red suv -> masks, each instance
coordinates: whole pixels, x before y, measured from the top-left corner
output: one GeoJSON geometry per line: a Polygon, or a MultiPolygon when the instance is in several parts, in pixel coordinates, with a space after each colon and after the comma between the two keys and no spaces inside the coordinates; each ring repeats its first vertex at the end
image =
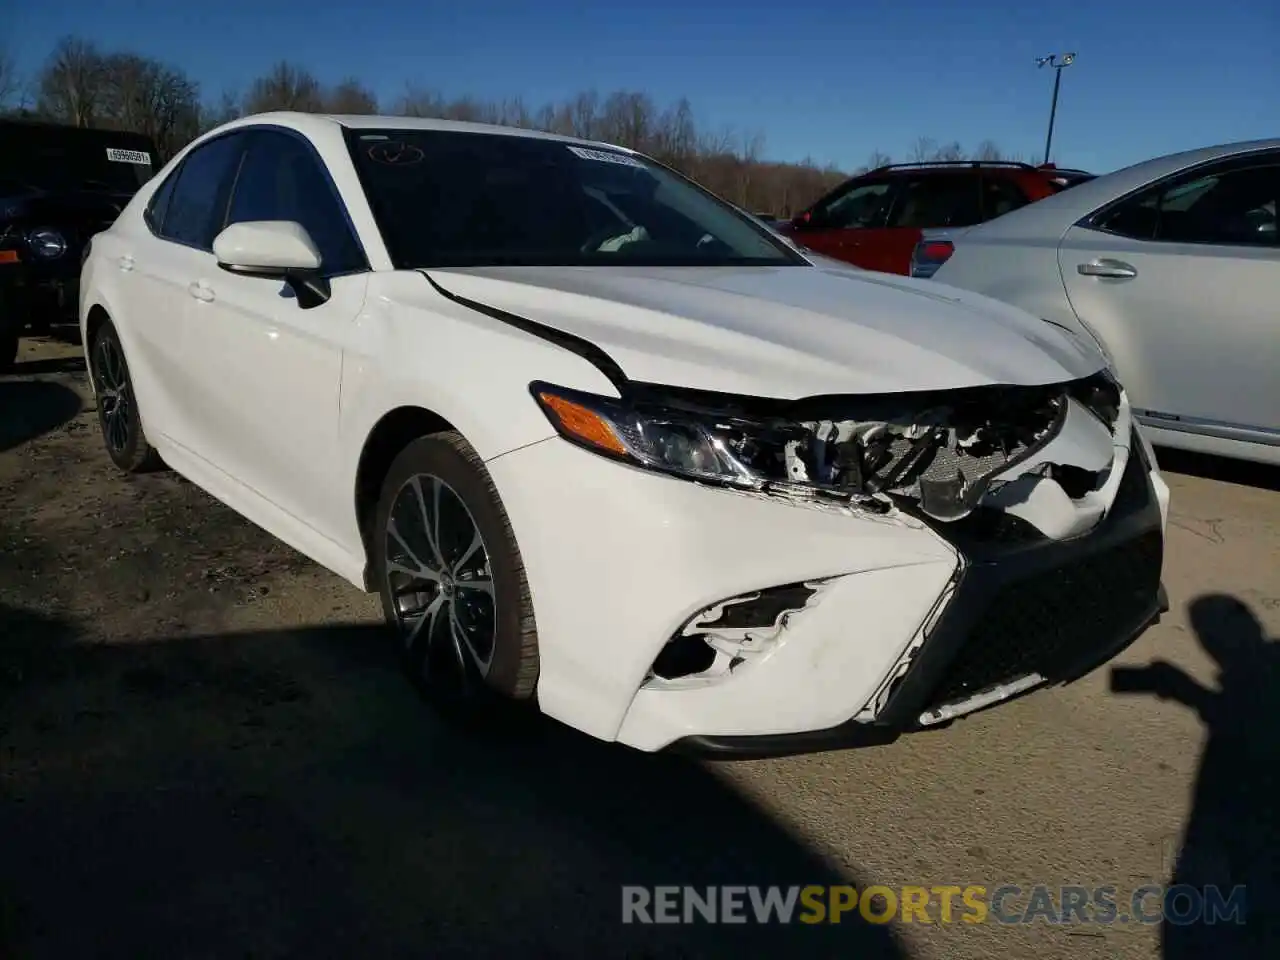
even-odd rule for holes
{"type": "Polygon", "coordinates": [[[988,161],[939,161],[935,162],[890,164],[850,178],[779,229],[797,243],[818,253],[868,269],[901,274],[911,273],[912,255],[925,229],[972,226],[1092,178],[1085,171],[1060,169],[1050,165],[1035,167],[1025,163],[988,161]]]}

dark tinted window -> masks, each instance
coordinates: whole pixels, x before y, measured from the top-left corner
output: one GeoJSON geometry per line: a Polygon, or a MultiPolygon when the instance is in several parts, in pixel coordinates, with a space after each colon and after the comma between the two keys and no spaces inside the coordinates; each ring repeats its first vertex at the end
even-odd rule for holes
{"type": "Polygon", "coordinates": [[[158,159],[149,140],[136,135],[48,124],[0,121],[0,179],[23,187],[54,191],[87,190],[131,195],[150,179],[157,168],[158,159]]]}
{"type": "Polygon", "coordinates": [[[980,186],[980,178],[975,176],[928,175],[916,178],[904,178],[901,182],[887,222],[888,227],[928,228],[969,226],[982,221],[980,186]]]}
{"type": "Polygon", "coordinates": [[[320,252],[323,270],[331,275],[365,269],[365,258],[345,218],[345,214],[316,155],[303,141],[290,134],[265,131],[254,134],[237,178],[226,224],[255,220],[285,220],[298,222],[307,230],[320,252]]]}
{"type": "Polygon", "coordinates": [[[883,225],[890,196],[891,181],[855,182],[815,205],[811,220],[813,226],[827,229],[873,228],[883,225]]]}
{"type": "Polygon", "coordinates": [[[1100,229],[1137,239],[1169,242],[1244,245],[1277,245],[1277,202],[1280,197],[1280,162],[1204,170],[1168,181],[1131,198],[1099,218],[1096,224],[1100,229]]]}
{"type": "Polygon", "coordinates": [[[1008,178],[987,176],[983,178],[982,214],[984,219],[992,219],[1025,205],[1029,202],[1028,198],[1014,181],[1008,178]]]}
{"type": "Polygon", "coordinates": [[[155,192],[149,202],[144,215],[148,225],[155,233],[162,233],[165,218],[178,176],[179,171],[174,170],[155,192]]]}
{"type": "Polygon", "coordinates": [[[651,161],[620,151],[531,137],[446,131],[360,130],[349,133],[351,154],[394,264],[402,268],[453,265],[652,265],[695,266],[808,264],[778,238],[700,187],[651,161]]]}
{"type": "Polygon", "coordinates": [[[213,238],[221,228],[230,181],[242,154],[244,139],[243,135],[233,134],[215,139],[193,150],[184,160],[165,215],[161,235],[169,239],[203,249],[211,249],[213,238]]]}

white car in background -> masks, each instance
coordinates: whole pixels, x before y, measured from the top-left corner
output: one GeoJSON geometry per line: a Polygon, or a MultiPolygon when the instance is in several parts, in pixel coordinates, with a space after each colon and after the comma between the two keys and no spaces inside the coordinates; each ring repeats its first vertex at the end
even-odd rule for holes
{"type": "Polygon", "coordinates": [[[971,229],[931,232],[917,247],[913,274],[953,287],[983,293],[1096,339],[1106,351],[1152,441],[1166,446],[1280,464],[1280,236],[1277,232],[1277,203],[1280,198],[1280,140],[1264,140],[1201,149],[1155,159],[1100,177],[971,229]]]}
{"type": "Polygon", "coordinates": [[[814,265],[751,218],[644,156],[617,147],[498,127],[390,117],[330,117],[281,113],[244,118],[205,135],[172,159],[92,245],[82,276],[81,324],[106,450],[118,468],[137,472],[162,461],[260,526],[362,589],[378,592],[411,678],[446,712],[483,717],[504,698],[526,702],[588,734],[651,752],[675,744],[748,753],[884,741],[1086,671],[1144,629],[1165,605],[1160,580],[1169,493],[1097,348],[1035,317],[978,295],[939,295],[930,283],[814,265]]]}

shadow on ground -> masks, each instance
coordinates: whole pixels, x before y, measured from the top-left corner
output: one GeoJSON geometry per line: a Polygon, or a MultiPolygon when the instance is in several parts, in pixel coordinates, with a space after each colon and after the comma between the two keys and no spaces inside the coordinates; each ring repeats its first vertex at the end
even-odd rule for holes
{"type": "Polygon", "coordinates": [[[34,612],[0,608],[0,957],[340,957],[513,955],[522,957],[777,956],[904,957],[886,928],[846,921],[837,926],[653,926],[621,924],[622,885],[856,883],[702,766],[682,758],[642,755],[533,718],[517,738],[504,740],[446,731],[416,699],[393,667],[382,630],[352,626],[116,645],[91,644],[70,624],[34,612]]]}
{"type": "Polygon", "coordinates": [[[82,409],[81,399],[73,390],[62,384],[49,381],[41,381],[0,379],[0,453],[54,430],[76,417],[82,409]]]}
{"type": "Polygon", "coordinates": [[[1217,922],[1166,922],[1162,927],[1163,958],[1174,960],[1217,956],[1237,960],[1280,957],[1280,730],[1280,641],[1265,637],[1262,624],[1246,604],[1231,596],[1215,594],[1198,597],[1189,607],[1190,620],[1201,645],[1218,667],[1217,689],[1207,688],[1173,664],[1157,660],[1142,668],[1112,668],[1112,688],[1118,692],[1151,694],[1192,708],[1206,726],[1208,738],[1197,776],[1193,807],[1169,881],[1172,886],[1187,885],[1192,889],[1166,905],[1167,914],[1204,921],[1203,909],[1216,894],[1230,908],[1233,889],[1243,886],[1243,924],[1219,917],[1217,922]]]}
{"type": "Polygon", "coordinates": [[[1280,491],[1280,466],[1259,463],[1161,447],[1157,451],[1157,458],[1160,469],[1165,472],[1191,475],[1217,481],[1280,491]]]}

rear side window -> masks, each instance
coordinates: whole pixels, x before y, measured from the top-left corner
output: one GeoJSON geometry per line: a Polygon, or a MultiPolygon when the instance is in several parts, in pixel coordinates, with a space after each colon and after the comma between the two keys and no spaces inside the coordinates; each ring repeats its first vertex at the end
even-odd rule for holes
{"type": "Polygon", "coordinates": [[[204,250],[211,250],[213,239],[222,226],[230,182],[239,164],[244,149],[244,135],[231,134],[208,142],[195,149],[184,159],[166,209],[160,233],[164,238],[204,250]]]}
{"type": "Polygon", "coordinates": [[[144,220],[154,233],[163,235],[164,223],[168,208],[180,170],[174,170],[154,193],[144,212],[144,220]]]}
{"type": "Polygon", "coordinates": [[[982,213],[984,219],[989,220],[1009,212],[1027,204],[1030,200],[1013,179],[987,176],[983,178],[982,213]]]}
{"type": "Polygon", "coordinates": [[[362,250],[349,225],[344,209],[317,157],[308,145],[293,135],[276,131],[261,131],[254,134],[237,178],[228,211],[227,224],[258,220],[282,220],[298,222],[306,229],[320,252],[323,272],[330,275],[354,272],[368,267],[362,250]]]}
{"type": "Polygon", "coordinates": [[[981,179],[976,176],[929,175],[920,177],[903,178],[886,225],[890,227],[929,228],[970,226],[983,220],[980,187],[981,179]]]}
{"type": "Polygon", "coordinates": [[[1275,161],[1242,165],[1238,163],[1200,170],[1165,182],[1131,197],[1096,219],[1093,224],[1099,229],[1138,240],[1228,245],[1277,246],[1277,203],[1280,198],[1280,158],[1275,161]]]}

